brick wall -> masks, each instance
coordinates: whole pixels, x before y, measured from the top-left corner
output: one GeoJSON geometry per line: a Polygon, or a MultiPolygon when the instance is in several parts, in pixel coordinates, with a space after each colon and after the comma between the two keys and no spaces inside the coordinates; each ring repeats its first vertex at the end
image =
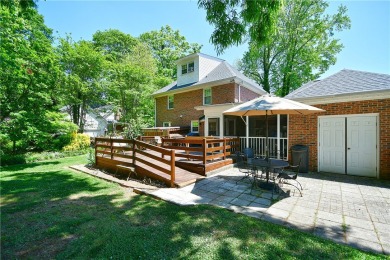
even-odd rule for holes
{"type": "MultiPolygon", "coordinates": [[[[245,102],[251,100],[260,96],[260,95],[246,88],[242,87],[240,88],[239,88],[241,93],[240,94],[241,102],[245,102]]],[[[238,100],[238,95],[237,98],[236,96],[237,100],[238,100]]],[[[238,88],[238,86],[235,87],[238,88]]]]}
{"type": "Polygon", "coordinates": [[[317,150],[318,136],[317,130],[318,122],[318,116],[333,115],[345,115],[375,113],[379,113],[379,122],[380,128],[379,132],[380,136],[380,148],[379,152],[380,160],[380,170],[379,177],[382,179],[390,179],[390,99],[384,99],[380,100],[371,100],[355,102],[349,102],[315,105],[313,106],[326,110],[326,112],[306,116],[294,115],[289,115],[289,143],[290,147],[296,144],[303,144],[309,146],[309,167],[311,171],[317,171],[318,160],[318,148],[317,150]]]}
{"type": "MultiPolygon", "coordinates": [[[[203,89],[195,90],[177,94],[174,95],[174,109],[168,109],[168,100],[166,96],[156,98],[156,107],[157,115],[156,120],[157,126],[162,126],[163,122],[171,122],[171,126],[190,126],[192,120],[196,120],[203,115],[203,111],[199,111],[194,109],[195,106],[203,106],[203,89]]],[[[238,85],[233,83],[221,85],[212,87],[212,105],[218,104],[231,103],[238,99],[238,85]]],[[[259,95],[241,86],[241,100],[246,101],[252,99],[259,95]]]]}
{"type": "Polygon", "coordinates": [[[171,122],[172,126],[191,126],[191,120],[197,120],[203,115],[203,111],[198,111],[193,107],[203,105],[203,90],[199,89],[201,90],[197,90],[181,93],[174,95],[174,109],[167,109],[167,96],[160,97],[156,98],[156,110],[157,114],[156,121],[156,126],[162,126],[163,122],[171,122]]]}
{"type": "Polygon", "coordinates": [[[213,105],[218,104],[230,103],[234,102],[235,96],[235,84],[233,83],[228,83],[230,84],[226,84],[212,87],[212,103],[213,105]]]}

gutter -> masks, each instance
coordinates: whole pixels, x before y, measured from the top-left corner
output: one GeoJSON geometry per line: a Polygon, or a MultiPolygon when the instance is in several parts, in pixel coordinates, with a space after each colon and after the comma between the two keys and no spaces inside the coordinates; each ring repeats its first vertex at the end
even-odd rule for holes
{"type": "Polygon", "coordinates": [[[378,90],[361,92],[351,93],[347,93],[331,95],[322,96],[308,97],[292,98],[288,98],[288,99],[304,103],[309,105],[324,104],[336,103],[357,101],[370,100],[386,99],[390,98],[390,89],[385,90],[378,90]]]}

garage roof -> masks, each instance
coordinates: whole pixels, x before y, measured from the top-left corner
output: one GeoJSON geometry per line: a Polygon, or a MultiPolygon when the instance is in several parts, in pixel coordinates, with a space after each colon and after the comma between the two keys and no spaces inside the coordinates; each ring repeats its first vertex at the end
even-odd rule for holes
{"type": "Polygon", "coordinates": [[[342,94],[362,93],[366,92],[384,90],[390,90],[390,75],[352,70],[344,69],[339,72],[324,79],[312,81],[305,84],[301,87],[286,96],[285,98],[293,99],[300,98],[308,98],[315,97],[332,96],[342,94]]]}

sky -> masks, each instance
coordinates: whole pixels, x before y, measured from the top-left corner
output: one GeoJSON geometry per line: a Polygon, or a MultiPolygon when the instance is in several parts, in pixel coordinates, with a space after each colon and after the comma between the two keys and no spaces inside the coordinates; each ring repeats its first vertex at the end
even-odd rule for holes
{"type": "MultiPolygon", "coordinates": [[[[201,52],[206,54],[224,59],[233,65],[242,57],[247,48],[246,44],[229,48],[223,54],[218,56],[210,40],[211,35],[214,29],[206,20],[205,10],[197,8],[197,1],[124,1],[86,1],[76,1],[40,0],[38,4],[38,12],[44,16],[46,25],[53,30],[55,36],[64,36],[69,33],[75,41],[82,39],[91,40],[94,33],[99,30],[117,29],[136,37],[145,32],[159,30],[162,26],[169,25],[172,29],[177,30],[191,43],[198,43],[203,45],[201,52]]],[[[351,29],[340,32],[336,32],[335,36],[344,46],[343,50],[337,55],[337,62],[325,73],[320,78],[329,76],[343,69],[348,69],[380,73],[390,74],[390,0],[378,1],[373,0],[367,1],[347,0],[345,1],[329,1],[328,13],[333,14],[337,11],[337,7],[342,4],[348,8],[348,14],[351,20],[351,29]]]]}

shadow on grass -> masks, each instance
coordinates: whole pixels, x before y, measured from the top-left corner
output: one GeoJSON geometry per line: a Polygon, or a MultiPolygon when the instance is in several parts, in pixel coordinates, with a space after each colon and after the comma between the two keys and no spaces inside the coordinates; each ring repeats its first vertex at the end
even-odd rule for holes
{"type": "Polygon", "coordinates": [[[46,165],[46,166],[50,165],[54,166],[60,163],[58,162],[60,161],[46,161],[44,162],[37,162],[31,163],[21,164],[6,166],[2,166],[1,169],[2,172],[8,172],[21,171],[27,169],[31,169],[35,167],[38,167],[46,165]]]}
{"type": "Polygon", "coordinates": [[[20,258],[107,258],[177,259],[198,258],[230,259],[245,258],[263,259],[292,257],[301,258],[324,258],[328,259],[359,258],[360,252],[336,244],[326,243],[322,239],[242,215],[233,213],[227,210],[206,205],[182,207],[162,201],[158,201],[146,196],[135,195],[113,184],[108,184],[102,181],[64,170],[60,171],[33,172],[10,174],[1,183],[2,194],[1,251],[1,259],[20,258]]]}

